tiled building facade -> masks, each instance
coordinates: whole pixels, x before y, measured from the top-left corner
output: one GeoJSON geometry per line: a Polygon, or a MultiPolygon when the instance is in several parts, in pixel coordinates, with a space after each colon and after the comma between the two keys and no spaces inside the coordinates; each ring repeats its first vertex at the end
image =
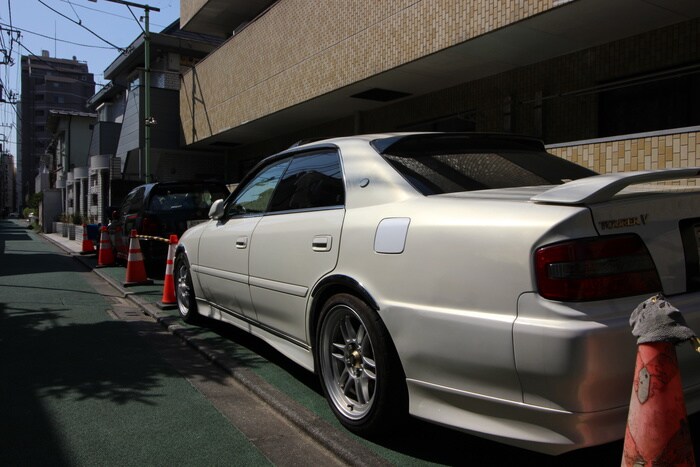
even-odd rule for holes
{"type": "Polygon", "coordinates": [[[511,132],[541,137],[554,153],[602,172],[696,165],[697,138],[700,122],[700,4],[673,0],[665,2],[574,0],[570,1],[492,2],[457,0],[411,0],[374,2],[329,0],[321,7],[313,0],[283,0],[267,3],[265,10],[250,10],[250,17],[240,25],[242,2],[203,0],[181,2],[182,28],[233,31],[226,43],[184,75],[179,100],[185,143],[195,147],[226,146],[233,171],[247,169],[251,161],[303,138],[389,131],[444,130],[511,132]]]}

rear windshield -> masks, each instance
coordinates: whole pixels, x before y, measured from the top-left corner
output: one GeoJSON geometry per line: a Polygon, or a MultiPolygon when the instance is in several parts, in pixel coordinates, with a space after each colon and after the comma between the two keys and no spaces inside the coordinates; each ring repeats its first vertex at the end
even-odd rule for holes
{"type": "Polygon", "coordinates": [[[561,184],[568,181],[595,175],[595,172],[542,151],[496,150],[481,150],[477,152],[466,152],[438,154],[383,154],[384,158],[417,190],[425,195],[432,195],[466,191],[531,186],[561,184]]]}
{"type": "Polygon", "coordinates": [[[158,186],[154,187],[150,195],[149,211],[158,212],[208,210],[213,202],[218,199],[222,199],[227,197],[229,193],[225,186],[213,185],[186,185],[178,185],[158,186]]]}

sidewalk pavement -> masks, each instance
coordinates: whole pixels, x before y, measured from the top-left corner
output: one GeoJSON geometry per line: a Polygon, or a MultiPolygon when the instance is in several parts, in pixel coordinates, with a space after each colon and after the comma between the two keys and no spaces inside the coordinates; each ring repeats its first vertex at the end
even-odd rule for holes
{"type": "Polygon", "coordinates": [[[294,394],[294,388],[284,388],[288,393],[284,392],[259,375],[265,372],[265,367],[273,364],[243,347],[212,332],[203,332],[201,328],[188,325],[181,320],[177,309],[160,309],[156,304],[162,299],[163,280],[154,280],[153,284],[124,287],[126,268],[122,266],[96,268],[97,262],[97,254],[81,254],[82,240],[70,240],[59,233],[41,234],[48,240],[64,250],[118,290],[146,314],[152,317],[171,333],[179,337],[240,383],[293,424],[302,430],[348,465],[385,465],[391,463],[343,429],[338,427],[337,422],[326,417],[322,418],[297,400],[302,399],[306,403],[308,398],[294,394]]]}

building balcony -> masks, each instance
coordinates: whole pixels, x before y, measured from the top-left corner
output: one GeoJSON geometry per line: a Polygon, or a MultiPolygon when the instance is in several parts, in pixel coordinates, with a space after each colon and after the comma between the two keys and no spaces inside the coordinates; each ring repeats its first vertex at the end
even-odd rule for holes
{"type": "Polygon", "coordinates": [[[110,155],[98,155],[90,157],[89,166],[90,174],[101,170],[109,170],[110,166],[110,155]]]}
{"type": "Polygon", "coordinates": [[[72,170],[74,178],[76,181],[89,178],[88,177],[88,168],[86,167],[77,167],[72,170]]]}
{"type": "Polygon", "coordinates": [[[184,30],[223,37],[228,37],[241,25],[250,21],[276,1],[274,0],[189,0],[181,2],[181,28],[184,30]]]}
{"type": "MultiPolygon", "coordinates": [[[[361,115],[406,99],[428,98],[431,94],[463,84],[500,75],[582,50],[657,29],[695,17],[698,11],[690,3],[674,2],[673,9],[643,0],[605,1],[544,0],[535,2],[487,2],[452,0],[436,3],[429,0],[410,2],[381,2],[368,9],[364,2],[326,2],[320,9],[316,0],[280,0],[184,75],[180,92],[180,111],[185,144],[203,148],[216,144],[244,145],[268,139],[280,128],[291,134],[341,120],[360,121],[361,115]]],[[[226,14],[241,3],[222,0],[182,2],[184,27],[197,30],[213,20],[225,21],[226,14]]]]}

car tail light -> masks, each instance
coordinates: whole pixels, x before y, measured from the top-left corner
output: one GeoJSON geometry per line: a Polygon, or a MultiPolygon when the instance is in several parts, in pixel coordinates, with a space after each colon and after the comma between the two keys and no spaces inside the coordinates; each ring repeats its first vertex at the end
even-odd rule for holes
{"type": "Polygon", "coordinates": [[[159,226],[156,218],[147,216],[142,219],[141,229],[142,231],[138,234],[146,235],[155,236],[159,234],[159,226]]]}
{"type": "Polygon", "coordinates": [[[538,249],[535,254],[535,266],[538,291],[542,297],[553,300],[568,301],[584,301],[608,299],[661,291],[661,284],[652,259],[641,238],[635,235],[616,236],[581,239],[549,245],[538,249]]]}

